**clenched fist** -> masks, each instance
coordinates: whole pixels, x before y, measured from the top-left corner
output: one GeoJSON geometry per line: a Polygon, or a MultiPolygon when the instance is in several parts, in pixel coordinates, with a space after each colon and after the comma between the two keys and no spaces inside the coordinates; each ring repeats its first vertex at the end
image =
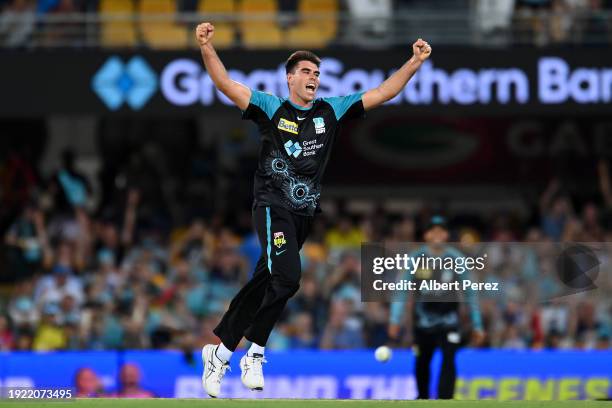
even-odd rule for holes
{"type": "Polygon", "coordinates": [[[207,44],[212,38],[214,34],[214,26],[210,23],[206,22],[198,25],[196,29],[196,38],[200,46],[201,47],[207,44]]]}
{"type": "Polygon", "coordinates": [[[431,50],[432,52],[431,46],[425,41],[419,38],[413,45],[413,52],[415,57],[421,62],[425,60],[431,55],[431,50]]]}

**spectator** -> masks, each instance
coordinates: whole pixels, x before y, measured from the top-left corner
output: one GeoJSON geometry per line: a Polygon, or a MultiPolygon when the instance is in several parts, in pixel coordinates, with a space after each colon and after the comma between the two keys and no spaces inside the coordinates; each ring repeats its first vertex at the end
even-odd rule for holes
{"type": "Polygon", "coordinates": [[[598,206],[592,202],[588,202],[584,207],[582,212],[582,216],[581,220],[584,231],[584,242],[599,242],[604,240],[604,233],[598,206]]]}
{"type": "Polygon", "coordinates": [[[320,349],[342,349],[361,348],[365,346],[362,330],[362,325],[361,321],[352,315],[352,308],[351,303],[345,300],[338,300],[331,303],[329,320],[324,330],[320,345],[320,349]]]}
{"type": "Polygon", "coordinates": [[[152,398],[156,396],[153,393],[145,389],[140,385],[141,377],[141,373],[139,367],[132,363],[125,363],[120,369],[120,388],[116,396],[119,398],[152,398]]]}
{"type": "Polygon", "coordinates": [[[62,154],[62,165],[53,178],[48,188],[50,194],[55,198],[54,207],[58,211],[65,212],[69,212],[74,208],[83,208],[87,203],[88,195],[91,191],[91,187],[87,178],[76,169],[76,154],[71,150],[65,150],[62,154]]]}
{"type": "Polygon", "coordinates": [[[289,329],[290,335],[290,349],[312,349],[317,348],[318,342],[313,329],[314,327],[312,315],[305,312],[294,314],[291,321],[291,325],[289,329]]]}
{"type": "Polygon", "coordinates": [[[582,301],[578,306],[576,312],[576,325],[575,332],[576,344],[578,348],[587,349],[592,349],[596,348],[598,339],[603,325],[597,320],[595,307],[591,301],[582,301]]]}
{"type": "Polygon", "coordinates": [[[365,323],[364,330],[366,341],[368,347],[377,347],[385,344],[388,342],[387,329],[389,318],[388,308],[385,308],[382,303],[367,303],[364,309],[364,321],[365,323]]]}
{"type": "Polygon", "coordinates": [[[28,328],[33,328],[38,323],[40,316],[32,295],[32,281],[24,281],[17,285],[13,298],[9,304],[8,311],[10,319],[17,330],[28,328]]]}
{"type": "Polygon", "coordinates": [[[585,42],[599,44],[608,43],[610,39],[609,36],[611,25],[609,18],[609,16],[604,9],[604,4],[605,0],[588,0],[588,5],[589,11],[584,19],[584,23],[583,32],[581,40],[585,42]]]}
{"type": "Polygon", "coordinates": [[[291,343],[290,333],[291,331],[291,326],[285,321],[281,321],[277,323],[277,324],[271,334],[267,343],[266,344],[266,348],[273,350],[281,351],[285,350],[289,350],[291,343]]]}
{"type": "Polygon", "coordinates": [[[517,0],[516,5],[516,11],[517,23],[515,27],[517,34],[517,39],[520,44],[535,44],[541,46],[547,44],[549,40],[548,36],[547,23],[552,4],[552,0],[517,0]]]}
{"type": "Polygon", "coordinates": [[[359,248],[362,242],[366,241],[365,235],[359,228],[354,226],[349,218],[344,216],[340,218],[336,227],[331,228],[327,233],[325,237],[325,243],[332,251],[341,249],[359,248]]]}
{"type": "Polygon", "coordinates": [[[16,334],[15,346],[14,351],[31,351],[33,348],[34,335],[32,330],[28,328],[22,328],[17,331],[16,334]]]}
{"type": "Polygon", "coordinates": [[[541,226],[543,231],[546,236],[556,241],[560,240],[564,230],[565,224],[573,213],[570,201],[567,196],[561,195],[557,195],[560,189],[560,184],[558,180],[553,179],[540,198],[540,202],[541,226]]]}
{"type": "Polygon", "coordinates": [[[16,47],[25,46],[34,31],[36,20],[36,0],[14,0],[11,4],[0,13],[0,40],[4,37],[2,45],[8,47],[16,47]]]}
{"type": "Polygon", "coordinates": [[[288,307],[291,313],[299,314],[300,313],[308,313],[311,317],[312,327],[315,335],[320,335],[323,329],[326,317],[326,305],[325,300],[317,286],[316,279],[311,275],[305,274],[302,279],[299,291],[289,302],[288,307]]]}
{"type": "Polygon", "coordinates": [[[51,252],[48,244],[48,240],[42,212],[34,204],[30,203],[25,208],[22,213],[10,227],[5,237],[5,242],[9,249],[10,264],[13,269],[19,271],[20,279],[30,277],[40,267],[50,262],[51,252]]]}
{"type": "Polygon", "coordinates": [[[481,40],[485,40],[489,43],[497,37],[503,36],[510,31],[515,4],[515,0],[477,0],[475,3],[476,23],[481,40]]]}
{"type": "Polygon", "coordinates": [[[84,295],[80,278],[74,276],[70,267],[62,263],[56,265],[52,271],[52,275],[44,277],[39,281],[35,291],[35,300],[37,304],[42,304],[53,303],[58,304],[66,296],[71,296],[78,305],[82,304],[84,300],[84,295]]]}
{"type": "Polygon", "coordinates": [[[328,278],[326,284],[326,291],[332,299],[341,299],[351,301],[354,305],[360,304],[360,270],[361,272],[360,262],[356,254],[349,252],[345,252],[342,256],[339,264],[328,278]]]}
{"type": "Polygon", "coordinates": [[[53,303],[49,303],[44,306],[43,311],[42,320],[36,332],[33,343],[33,349],[37,351],[47,351],[60,350],[65,348],[67,344],[67,340],[63,329],[59,326],[58,321],[59,307],[53,303]]]}
{"type": "Polygon", "coordinates": [[[92,398],[104,396],[104,394],[101,382],[95,372],[90,367],[84,367],[79,369],[78,369],[75,375],[75,397],[80,398],[92,398]]]}
{"type": "Polygon", "coordinates": [[[504,349],[519,350],[523,350],[527,348],[527,345],[525,341],[521,336],[519,331],[517,327],[513,325],[509,325],[505,330],[503,337],[503,343],[501,344],[501,348],[504,349]]]}
{"type": "Polygon", "coordinates": [[[10,351],[13,347],[14,337],[9,323],[8,316],[0,314],[0,351],[10,351]]]}

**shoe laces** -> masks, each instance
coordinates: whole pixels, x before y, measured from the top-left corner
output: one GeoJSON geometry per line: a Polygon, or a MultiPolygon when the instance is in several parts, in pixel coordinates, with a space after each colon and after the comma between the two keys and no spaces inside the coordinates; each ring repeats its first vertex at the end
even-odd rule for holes
{"type": "Polygon", "coordinates": [[[259,376],[263,376],[263,363],[267,363],[267,361],[263,355],[254,355],[252,356],[247,356],[247,358],[251,359],[251,363],[253,372],[254,374],[259,376]]]}
{"type": "Polygon", "coordinates": [[[214,381],[220,383],[222,379],[225,375],[228,370],[231,371],[231,366],[227,363],[222,363],[220,367],[218,367],[213,365],[212,371],[214,375],[213,374],[214,381]]]}

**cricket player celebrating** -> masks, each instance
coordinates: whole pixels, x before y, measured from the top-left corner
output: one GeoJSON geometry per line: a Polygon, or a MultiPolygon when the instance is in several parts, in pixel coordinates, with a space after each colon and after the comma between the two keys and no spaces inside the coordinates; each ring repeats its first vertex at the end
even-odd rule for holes
{"type": "Polygon", "coordinates": [[[234,298],[214,332],[221,340],[221,344],[204,346],[202,352],[204,367],[202,379],[205,390],[211,397],[219,396],[222,381],[233,352],[243,337],[253,344],[240,361],[242,383],[251,390],[262,390],[264,386],[263,369],[265,344],[287,301],[298,291],[301,273],[299,252],[310,231],[320,198],[320,182],[330,155],[337,132],[343,121],[349,118],[362,116],[365,111],[379,106],[399,93],[431,53],[431,46],[420,38],[412,46],[413,56],[397,71],[379,86],[367,91],[339,97],[315,98],[320,84],[319,73],[320,58],[310,51],[295,51],[286,62],[286,75],[290,98],[283,99],[248,87],[231,79],[213,47],[214,25],[202,22],[196,29],[196,36],[207,71],[217,88],[229,98],[243,113],[243,118],[255,121],[261,135],[259,162],[254,181],[253,221],[262,247],[262,254],[251,279],[234,298]]]}

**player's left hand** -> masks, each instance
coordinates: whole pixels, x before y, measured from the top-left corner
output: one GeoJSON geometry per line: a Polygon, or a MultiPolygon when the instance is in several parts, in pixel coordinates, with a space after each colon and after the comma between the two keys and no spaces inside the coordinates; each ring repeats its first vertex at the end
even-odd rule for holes
{"type": "Polygon", "coordinates": [[[482,345],[484,341],[485,337],[484,331],[480,330],[474,330],[472,333],[472,345],[476,347],[478,347],[482,345]]]}
{"type": "Polygon", "coordinates": [[[430,45],[425,41],[424,40],[419,38],[413,45],[412,47],[414,56],[421,62],[426,60],[431,54],[432,50],[430,45]]]}

